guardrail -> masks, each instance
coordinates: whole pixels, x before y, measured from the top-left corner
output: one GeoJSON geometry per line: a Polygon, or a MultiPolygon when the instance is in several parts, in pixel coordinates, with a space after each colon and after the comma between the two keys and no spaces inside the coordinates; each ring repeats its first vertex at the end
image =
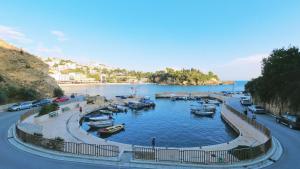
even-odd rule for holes
{"type": "MultiPolygon", "coordinates": [[[[118,146],[112,145],[89,144],[83,143],[66,142],[61,138],[56,138],[52,139],[44,138],[42,134],[36,133],[31,134],[26,132],[21,129],[16,124],[16,135],[21,141],[40,147],[60,152],[75,154],[80,155],[96,156],[97,157],[101,156],[102,157],[118,157],[120,152],[118,146]]],[[[37,107],[36,109],[32,109],[21,115],[20,120],[21,122],[28,117],[37,113],[39,109],[37,107]]]]}
{"type": "Polygon", "coordinates": [[[257,129],[262,132],[269,138],[271,138],[271,133],[269,129],[255,120],[254,120],[250,118],[244,114],[240,112],[232,107],[226,104],[224,105],[232,112],[248,123],[253,126],[257,129]]]}

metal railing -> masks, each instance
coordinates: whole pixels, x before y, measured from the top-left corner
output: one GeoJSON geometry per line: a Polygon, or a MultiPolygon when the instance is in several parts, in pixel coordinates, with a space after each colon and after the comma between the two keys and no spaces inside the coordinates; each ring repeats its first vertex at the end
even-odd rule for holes
{"type": "MultiPolygon", "coordinates": [[[[44,138],[42,134],[35,133],[33,134],[28,133],[19,128],[17,124],[16,127],[16,135],[20,140],[24,142],[47,149],[68,153],[80,155],[96,156],[97,157],[101,156],[104,157],[115,157],[119,156],[119,147],[114,145],[110,145],[90,144],[83,143],[65,142],[63,139],[59,138],[52,139],[44,138]]],[[[37,108],[35,108],[26,112],[20,116],[20,120],[21,122],[28,117],[37,113],[41,109],[37,108]]]]}
{"type": "Polygon", "coordinates": [[[16,125],[16,134],[19,139],[24,142],[27,143],[47,149],[53,150],[61,152],[74,154],[81,155],[95,156],[98,157],[100,156],[105,157],[117,157],[119,154],[119,148],[118,146],[110,145],[88,144],[84,143],[64,142],[64,140],[60,138],[53,139],[43,138],[42,134],[33,134],[27,133],[22,130],[16,125]]]}
{"type": "Polygon", "coordinates": [[[196,150],[174,149],[162,148],[140,147],[133,147],[133,160],[146,160],[156,162],[162,162],[169,161],[167,162],[188,163],[194,163],[207,165],[218,164],[231,164],[243,161],[244,160],[251,160],[256,158],[264,154],[268,151],[271,146],[271,138],[265,143],[254,147],[236,148],[228,150],[217,150],[213,151],[203,150],[196,150]]]}
{"type": "Polygon", "coordinates": [[[271,133],[269,129],[260,123],[253,119],[248,117],[248,116],[242,113],[230,106],[226,104],[225,105],[227,109],[228,109],[236,115],[238,116],[245,121],[257,129],[262,132],[269,138],[271,138],[271,133]]]}

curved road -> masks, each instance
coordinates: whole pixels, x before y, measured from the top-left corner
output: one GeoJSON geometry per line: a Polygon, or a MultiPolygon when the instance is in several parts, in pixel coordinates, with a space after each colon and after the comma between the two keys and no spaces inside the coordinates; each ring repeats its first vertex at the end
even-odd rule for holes
{"type": "MultiPolygon", "coordinates": [[[[55,160],[34,155],[20,150],[16,148],[8,142],[7,133],[9,127],[19,119],[19,116],[25,111],[20,111],[18,112],[6,112],[0,113],[0,134],[1,132],[0,141],[0,169],[19,169],[23,168],[30,169],[54,169],[52,168],[68,169],[128,169],[125,167],[102,165],[96,165],[70,162],[55,160]]],[[[257,115],[257,120],[265,125],[271,129],[272,135],[276,137],[281,143],[283,147],[284,151],[283,156],[276,163],[266,168],[271,169],[295,169],[300,168],[300,160],[299,156],[300,148],[300,131],[296,130],[289,129],[288,127],[276,123],[274,117],[267,115],[257,115]]],[[[239,102],[238,98],[231,98],[226,102],[236,109],[242,111],[243,109],[239,102]]]]}
{"type": "MultiPolygon", "coordinates": [[[[276,123],[275,118],[273,116],[265,114],[257,114],[256,116],[256,120],[261,123],[263,124],[271,130],[271,134],[279,140],[283,148],[283,154],[280,159],[272,165],[265,168],[268,169],[300,169],[300,130],[289,129],[287,126],[280,124],[276,123]]],[[[229,98],[231,99],[227,100],[227,104],[231,105],[233,108],[241,112],[245,109],[244,108],[240,103],[238,98],[229,98]]],[[[251,113],[247,113],[249,114],[250,117],[251,113]]]]}

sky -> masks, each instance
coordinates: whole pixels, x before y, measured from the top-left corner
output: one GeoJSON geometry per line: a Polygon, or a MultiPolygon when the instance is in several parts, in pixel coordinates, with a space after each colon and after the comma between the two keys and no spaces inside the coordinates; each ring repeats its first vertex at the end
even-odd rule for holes
{"type": "Polygon", "coordinates": [[[184,0],[74,0],[45,0],[41,1],[31,0],[2,0],[0,7],[0,38],[39,56],[46,57],[57,57],[71,59],[84,63],[96,63],[133,70],[152,71],[161,70],[167,67],[178,69],[187,68],[196,68],[205,72],[212,71],[224,80],[248,80],[259,76],[261,71],[261,60],[269,55],[273,49],[292,46],[299,46],[300,40],[300,1],[296,0],[184,0]]]}

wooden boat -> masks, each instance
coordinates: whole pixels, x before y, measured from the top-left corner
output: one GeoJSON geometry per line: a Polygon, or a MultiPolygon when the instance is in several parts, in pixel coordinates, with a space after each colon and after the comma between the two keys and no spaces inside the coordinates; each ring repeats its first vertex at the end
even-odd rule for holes
{"type": "Polygon", "coordinates": [[[112,120],[97,121],[91,121],[87,123],[91,128],[98,128],[109,127],[113,125],[114,121],[111,119],[112,120]]]}
{"type": "Polygon", "coordinates": [[[109,127],[104,128],[99,130],[98,132],[102,135],[108,135],[116,133],[122,131],[120,130],[124,130],[125,126],[125,124],[119,124],[121,125],[116,125],[109,127]]]}

